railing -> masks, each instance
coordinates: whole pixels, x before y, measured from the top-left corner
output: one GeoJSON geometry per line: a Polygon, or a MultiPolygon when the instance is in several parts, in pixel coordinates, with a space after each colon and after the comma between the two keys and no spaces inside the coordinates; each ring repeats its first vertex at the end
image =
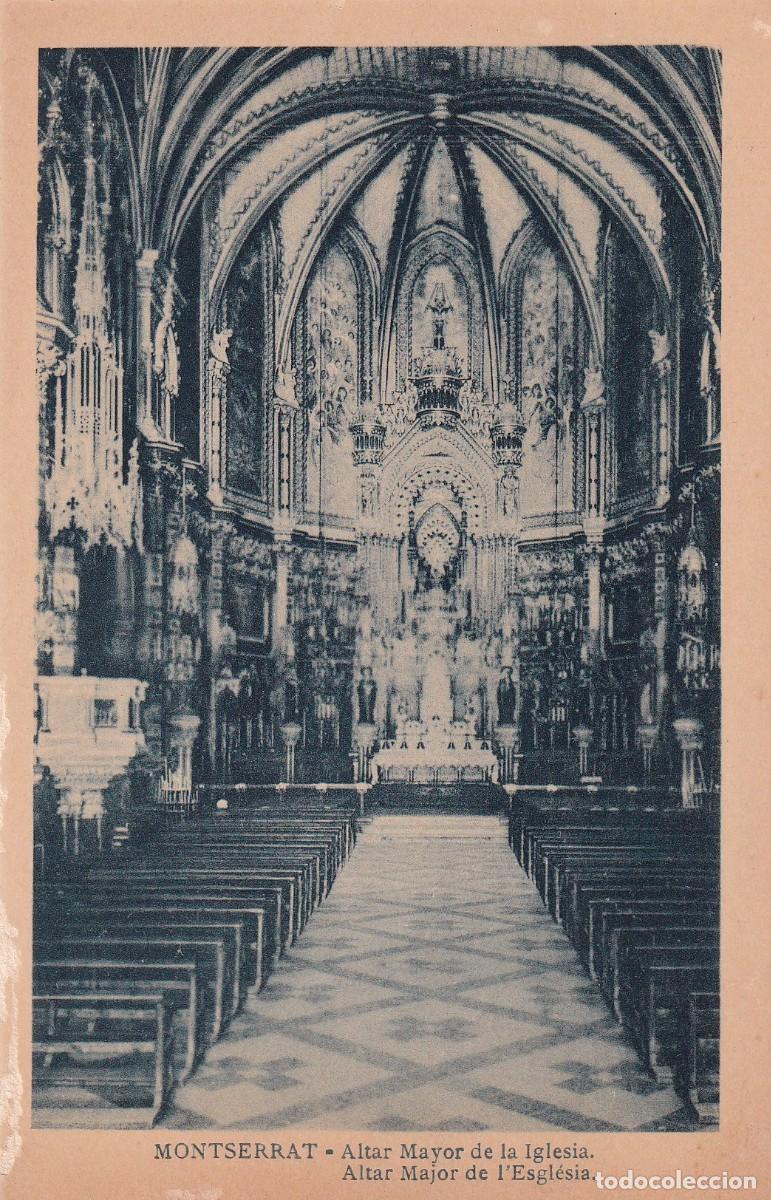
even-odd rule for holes
{"type": "Polygon", "coordinates": [[[366,794],[371,790],[373,784],[365,783],[318,783],[295,783],[257,784],[247,783],[225,784],[202,784],[197,787],[200,805],[213,805],[220,808],[228,808],[228,794],[233,794],[234,799],[245,798],[247,793],[258,793],[292,797],[300,797],[312,792],[321,797],[335,798],[335,794],[358,799],[359,815],[364,815],[366,794]]]}

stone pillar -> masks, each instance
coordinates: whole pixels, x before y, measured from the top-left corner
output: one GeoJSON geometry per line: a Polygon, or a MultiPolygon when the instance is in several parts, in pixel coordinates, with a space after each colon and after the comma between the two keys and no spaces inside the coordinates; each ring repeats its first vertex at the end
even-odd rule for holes
{"type": "Polygon", "coordinates": [[[682,755],[681,774],[681,786],[682,808],[689,809],[701,807],[699,796],[697,764],[698,756],[703,747],[703,726],[699,720],[689,717],[682,717],[673,721],[673,729],[682,755]]]}
{"type": "Polygon", "coordinates": [[[63,415],[64,398],[62,381],[67,372],[67,366],[63,350],[50,338],[42,335],[39,329],[36,344],[36,358],[40,427],[39,457],[40,479],[40,506],[45,507],[45,481],[48,464],[47,457],[47,405],[49,397],[49,385],[51,378],[55,380],[55,400],[52,454],[54,461],[61,458],[64,420],[63,415]]]}
{"type": "Polygon", "coordinates": [[[285,746],[286,754],[285,764],[286,784],[292,784],[295,780],[295,765],[296,747],[302,732],[302,726],[298,723],[291,720],[280,725],[285,746]]]}
{"type": "Polygon", "coordinates": [[[152,417],[153,376],[153,347],[152,324],[153,282],[159,251],[152,249],[143,249],[137,257],[136,269],[137,355],[137,427],[151,440],[161,435],[155,424],[152,417]]]}
{"type": "Polygon", "coordinates": [[[208,497],[214,505],[222,505],[225,480],[224,454],[226,441],[227,397],[227,378],[230,372],[228,357],[228,347],[232,332],[231,328],[213,332],[210,342],[207,375],[206,418],[206,451],[208,474],[208,497]]]}
{"type": "Polygon", "coordinates": [[[495,735],[499,750],[500,768],[500,782],[505,785],[517,781],[519,762],[518,750],[519,746],[518,730],[516,726],[511,724],[500,724],[495,727],[495,735]]]}
{"type": "Polygon", "coordinates": [[[77,626],[79,603],[79,579],[74,550],[71,546],[57,544],[53,551],[52,595],[54,615],[52,655],[52,668],[55,675],[72,675],[76,666],[77,626]]]}
{"type": "Polygon", "coordinates": [[[353,738],[356,755],[354,762],[355,778],[354,783],[370,783],[370,766],[373,748],[377,734],[377,725],[359,722],[355,725],[353,738]]]}
{"type": "Polygon", "coordinates": [[[671,421],[670,417],[671,403],[671,364],[669,335],[652,329],[649,333],[652,349],[651,372],[654,392],[653,396],[654,410],[657,426],[656,471],[656,502],[658,506],[665,506],[670,498],[671,460],[671,421]]]}
{"type": "Polygon", "coordinates": [[[585,513],[587,521],[599,521],[604,517],[605,503],[605,421],[606,403],[602,373],[599,368],[589,367],[584,370],[584,396],[581,406],[585,424],[585,513]]]}
{"type": "Polygon", "coordinates": [[[294,490],[295,426],[298,404],[295,395],[295,373],[293,369],[278,369],[274,383],[273,414],[273,497],[274,517],[277,524],[283,528],[291,528],[294,508],[294,490]]]}
{"type": "Polygon", "coordinates": [[[277,647],[282,645],[288,622],[289,586],[289,573],[292,549],[289,531],[282,530],[275,533],[275,551],[276,555],[275,586],[273,609],[273,627],[272,631],[273,643],[277,647]]]}
{"type": "Polygon", "coordinates": [[[190,713],[181,713],[171,716],[169,724],[169,735],[170,749],[177,752],[178,764],[176,775],[180,788],[192,788],[193,782],[192,757],[192,751],[201,721],[198,715],[190,713]]]}
{"type": "Polygon", "coordinates": [[[602,605],[600,560],[605,522],[605,418],[606,404],[602,373],[599,368],[589,367],[584,370],[584,397],[581,406],[585,424],[585,505],[584,526],[587,548],[587,583],[589,607],[589,645],[591,658],[595,661],[602,651],[602,605]]]}
{"type": "Polygon", "coordinates": [[[207,582],[206,607],[210,665],[207,746],[210,769],[213,771],[216,761],[217,717],[217,680],[223,647],[223,636],[224,624],[222,607],[223,603],[225,544],[227,534],[227,525],[220,519],[215,519],[212,526],[210,548],[210,564],[207,582]]]}
{"type": "Polygon", "coordinates": [[[595,530],[586,529],[586,546],[587,554],[586,563],[589,618],[589,650],[591,663],[595,663],[602,654],[603,646],[602,619],[601,557],[602,545],[602,533],[595,530]]]}
{"type": "Polygon", "coordinates": [[[573,736],[578,747],[579,765],[579,775],[582,780],[588,775],[588,759],[589,747],[591,743],[593,730],[588,726],[577,726],[573,731],[573,736]]]}
{"type": "Polygon", "coordinates": [[[656,669],[655,719],[659,723],[663,720],[669,685],[669,678],[667,670],[667,649],[670,632],[670,591],[667,562],[667,538],[663,533],[653,538],[651,546],[654,564],[654,604],[656,669]]]}
{"type": "Polygon", "coordinates": [[[658,728],[656,724],[652,722],[644,722],[639,724],[637,730],[640,746],[642,750],[644,775],[646,783],[650,783],[652,772],[652,754],[657,738],[658,728]]]}

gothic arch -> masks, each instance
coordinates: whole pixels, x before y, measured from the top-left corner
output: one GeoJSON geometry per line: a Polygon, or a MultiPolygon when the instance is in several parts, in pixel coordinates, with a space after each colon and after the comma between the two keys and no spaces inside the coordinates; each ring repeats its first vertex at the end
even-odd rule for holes
{"type": "Polygon", "coordinates": [[[437,223],[417,236],[407,248],[405,266],[398,290],[396,309],[396,346],[395,379],[388,382],[401,387],[409,377],[410,361],[416,349],[413,344],[413,295],[417,282],[432,262],[444,262],[455,277],[461,281],[466,292],[468,307],[467,344],[464,348],[469,373],[476,387],[482,388],[484,373],[484,310],[478,267],[473,249],[464,236],[447,226],[437,223]]]}
{"type": "Polygon", "coordinates": [[[416,491],[421,491],[433,484],[441,484],[453,492],[468,517],[469,533],[485,533],[493,524],[496,511],[496,480],[492,462],[473,438],[462,427],[450,430],[414,430],[395,447],[384,463],[381,492],[384,521],[392,528],[406,532],[410,505],[416,491]]]}

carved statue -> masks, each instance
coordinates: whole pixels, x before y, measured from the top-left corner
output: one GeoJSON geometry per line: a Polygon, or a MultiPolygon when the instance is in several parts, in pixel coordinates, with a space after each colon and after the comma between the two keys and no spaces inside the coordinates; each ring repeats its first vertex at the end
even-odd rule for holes
{"type": "Polygon", "coordinates": [[[517,505],[517,479],[510,473],[505,473],[501,481],[501,499],[502,515],[505,517],[512,517],[516,515],[517,505]]]}
{"type": "Polygon", "coordinates": [[[276,402],[294,406],[296,402],[295,395],[295,380],[296,372],[294,368],[281,367],[277,369],[274,382],[274,394],[276,402]]]}
{"type": "Polygon", "coordinates": [[[367,517],[374,515],[376,506],[375,502],[376,492],[376,485],[374,479],[365,476],[361,479],[360,492],[360,503],[361,515],[367,517]]]}
{"type": "Polygon", "coordinates": [[[669,363],[670,348],[669,337],[667,333],[654,330],[649,330],[648,335],[651,345],[651,351],[652,355],[651,364],[652,368],[657,371],[663,371],[668,367],[669,363]]]}
{"type": "Polygon", "coordinates": [[[500,678],[497,689],[497,699],[498,723],[502,725],[510,725],[514,723],[517,696],[515,684],[513,680],[511,667],[505,667],[500,678]]]}
{"type": "Polygon", "coordinates": [[[217,362],[229,368],[228,352],[229,345],[233,332],[233,328],[226,328],[221,330],[212,332],[210,344],[210,356],[217,362]]]}
{"type": "Polygon", "coordinates": [[[363,666],[357,690],[359,713],[359,722],[363,724],[374,724],[375,718],[375,707],[377,695],[377,685],[372,674],[372,668],[368,666],[363,666]]]}
{"type": "Polygon", "coordinates": [[[601,404],[604,400],[605,386],[602,369],[594,364],[584,368],[584,394],[582,402],[583,407],[601,404]]]}
{"type": "Polygon", "coordinates": [[[704,322],[704,330],[702,348],[700,360],[700,389],[703,395],[708,395],[713,390],[720,375],[720,330],[715,317],[715,291],[713,287],[705,290],[703,318],[704,322]]]}

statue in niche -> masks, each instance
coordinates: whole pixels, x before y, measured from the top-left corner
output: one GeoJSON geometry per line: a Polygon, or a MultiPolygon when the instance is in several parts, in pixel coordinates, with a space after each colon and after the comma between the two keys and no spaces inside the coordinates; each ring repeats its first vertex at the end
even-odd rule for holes
{"type": "Polygon", "coordinates": [[[517,695],[516,686],[514,682],[511,667],[507,666],[503,670],[497,688],[497,701],[498,721],[499,725],[512,725],[514,721],[517,695]]]}
{"type": "Polygon", "coordinates": [[[654,369],[663,370],[667,367],[670,351],[669,338],[667,333],[656,330],[650,330],[648,334],[651,345],[651,365],[654,369]]]}
{"type": "Polygon", "coordinates": [[[374,516],[376,504],[375,506],[376,487],[374,479],[365,476],[361,481],[360,498],[361,516],[366,517],[374,516]]]}
{"type": "Polygon", "coordinates": [[[213,360],[224,366],[229,367],[228,351],[229,351],[229,344],[233,334],[233,328],[226,328],[221,330],[212,332],[210,344],[210,355],[213,360]]]}
{"type": "Polygon", "coordinates": [[[280,367],[276,372],[274,383],[274,397],[276,403],[292,407],[296,405],[295,389],[296,381],[296,372],[295,368],[280,367]]]}
{"type": "Polygon", "coordinates": [[[582,401],[582,408],[604,404],[605,384],[602,369],[594,364],[584,368],[584,393],[582,401]]]}
{"type": "Polygon", "coordinates": [[[506,473],[501,480],[501,499],[502,515],[505,517],[512,517],[516,516],[517,506],[516,500],[517,482],[513,474],[506,473]]]}
{"type": "Polygon", "coordinates": [[[375,724],[375,709],[377,694],[377,685],[373,677],[372,667],[363,665],[357,689],[359,720],[360,724],[375,724]]]}

